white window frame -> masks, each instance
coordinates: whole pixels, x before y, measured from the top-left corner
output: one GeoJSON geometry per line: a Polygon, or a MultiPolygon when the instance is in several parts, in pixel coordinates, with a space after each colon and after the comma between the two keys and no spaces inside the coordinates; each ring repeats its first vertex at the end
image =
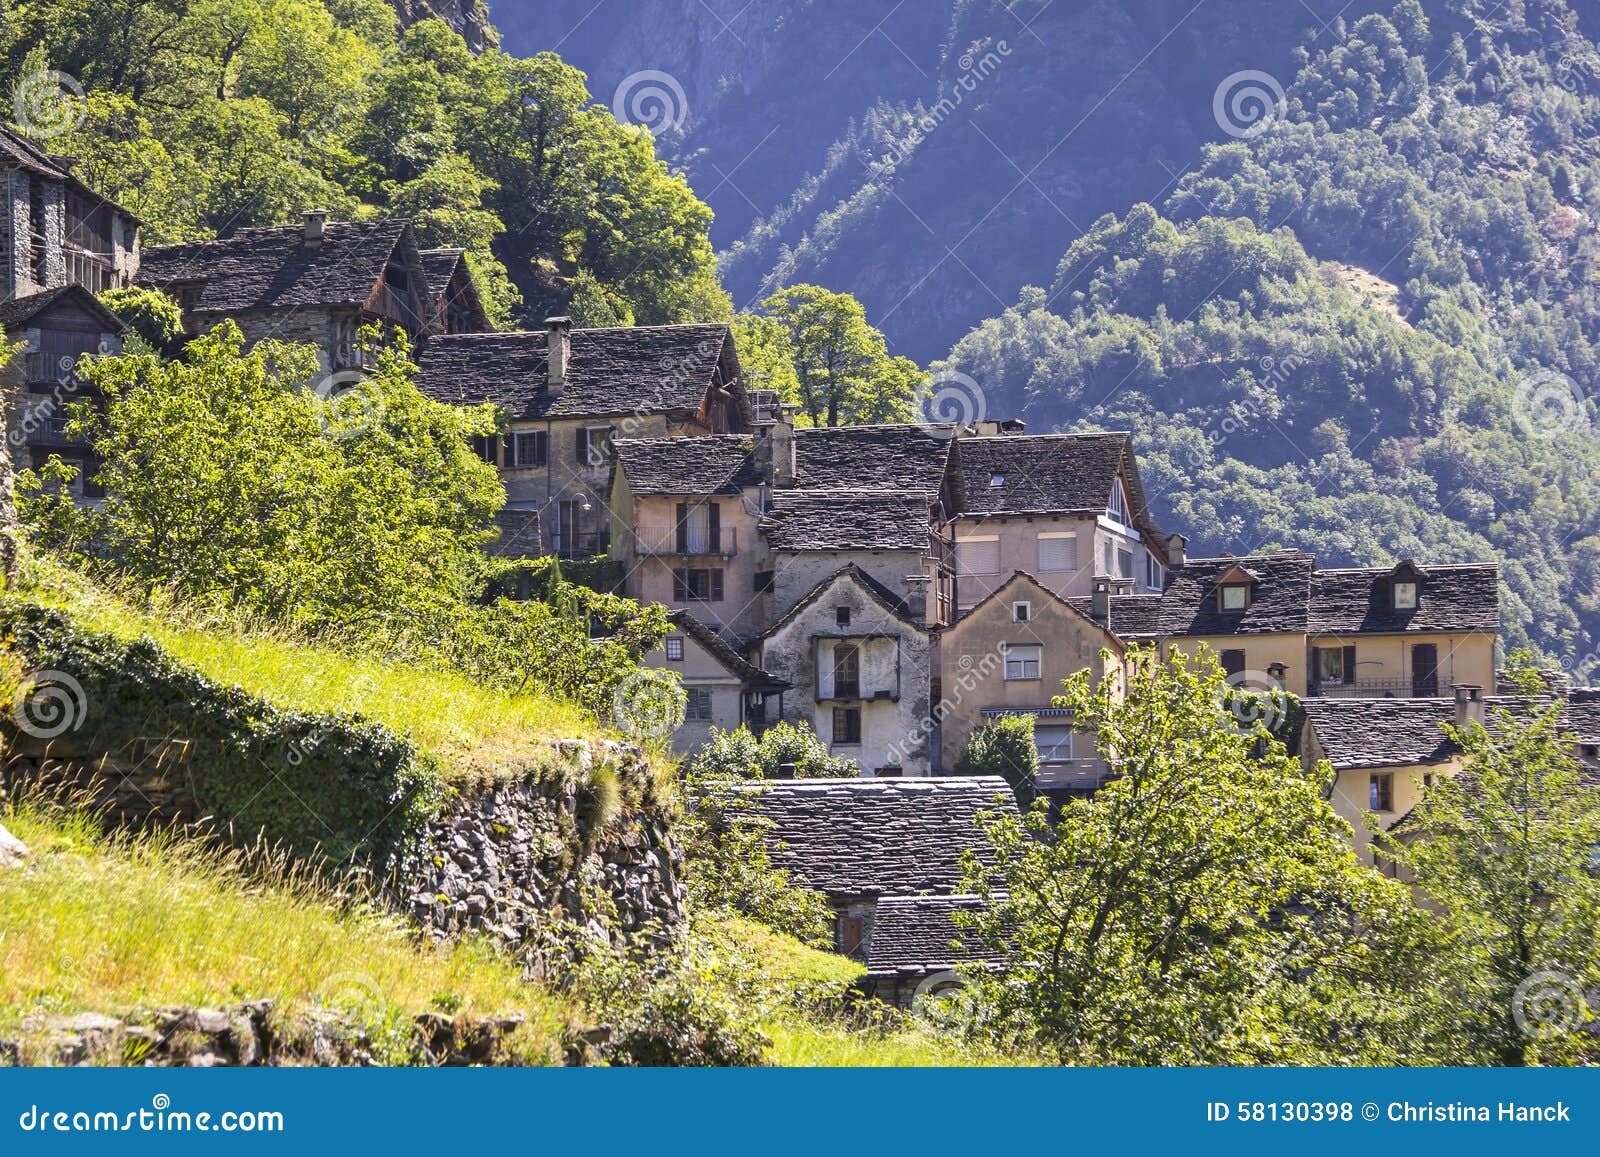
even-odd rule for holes
{"type": "Polygon", "coordinates": [[[664,641],[665,657],[668,662],[680,662],[684,660],[684,636],[667,636],[664,641]]]}
{"type": "Polygon", "coordinates": [[[1398,610],[1413,610],[1417,608],[1419,595],[1418,584],[1414,581],[1396,581],[1393,586],[1394,596],[1393,600],[1394,608],[1398,610]],[[1409,597],[1403,602],[1401,595],[1402,590],[1408,592],[1409,597]]]}
{"type": "Polygon", "coordinates": [[[1027,624],[1031,622],[1031,602],[1026,600],[1017,600],[1012,603],[1012,623],[1027,624]]]}
{"type": "Polygon", "coordinates": [[[1036,549],[1038,566],[1040,573],[1076,573],[1079,569],[1077,544],[1078,532],[1042,532],[1037,535],[1036,549]],[[1053,569],[1045,566],[1042,551],[1042,543],[1046,541],[1070,540],[1072,544],[1071,549],[1071,567],[1053,569]]]}
{"type": "Polygon", "coordinates": [[[1221,611],[1241,611],[1248,608],[1250,601],[1250,591],[1248,585],[1241,583],[1226,583],[1219,588],[1218,604],[1221,611]],[[1241,603],[1236,606],[1229,606],[1229,595],[1237,591],[1241,597],[1241,603]]]}
{"type": "Polygon", "coordinates": [[[1108,516],[1121,525],[1129,525],[1127,493],[1119,476],[1114,482],[1107,510],[1108,516]]]}
{"type": "Polygon", "coordinates": [[[1007,643],[1004,647],[1004,681],[1038,681],[1042,676],[1042,644],[1013,644],[1007,643]]]}

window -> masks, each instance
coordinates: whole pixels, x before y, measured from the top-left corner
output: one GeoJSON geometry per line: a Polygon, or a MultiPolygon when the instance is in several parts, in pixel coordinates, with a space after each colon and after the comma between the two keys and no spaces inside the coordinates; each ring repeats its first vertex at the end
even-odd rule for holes
{"type": "Polygon", "coordinates": [[[834,707],[833,714],[832,742],[836,745],[858,745],[861,741],[861,712],[859,707],[834,707]]]}
{"type": "Polygon", "coordinates": [[[1040,572],[1073,572],[1078,569],[1077,552],[1077,536],[1073,533],[1041,533],[1038,537],[1038,568],[1040,572]]]}
{"type": "Polygon", "coordinates": [[[721,602],[724,596],[723,573],[722,569],[694,568],[679,568],[674,570],[673,597],[675,601],[700,601],[721,602]]]}
{"type": "Polygon", "coordinates": [[[1118,565],[1117,576],[1126,579],[1134,579],[1134,555],[1131,550],[1119,549],[1117,556],[1118,565]]]}
{"type": "Polygon", "coordinates": [[[472,438],[472,446],[474,451],[482,460],[491,465],[498,465],[498,440],[491,436],[480,436],[472,438]]]}
{"type": "Polygon", "coordinates": [[[834,647],[833,668],[834,698],[843,699],[860,697],[860,655],[859,648],[856,644],[839,643],[834,647]]]}
{"type": "Polygon", "coordinates": [[[1375,811],[1388,812],[1393,810],[1393,775],[1389,773],[1380,773],[1369,776],[1369,809],[1375,811]]]}
{"type": "Polygon", "coordinates": [[[851,608],[847,606],[838,606],[836,609],[836,625],[841,626],[849,626],[851,621],[851,608]]]}
{"type": "Polygon", "coordinates": [[[1227,584],[1219,588],[1219,606],[1222,611],[1243,611],[1248,607],[1249,599],[1249,586],[1242,584],[1227,584]]]}
{"type": "Polygon", "coordinates": [[[1002,473],[992,473],[990,476],[989,485],[992,489],[1004,486],[1006,481],[1006,475],[1002,473]]]}
{"type": "Polygon", "coordinates": [[[706,688],[687,688],[686,693],[685,716],[686,721],[709,721],[713,718],[712,709],[712,692],[706,688]]]}
{"type": "Polygon", "coordinates": [[[1431,773],[1424,773],[1422,777],[1422,785],[1424,790],[1431,789],[1434,783],[1434,775],[1431,773]]]}
{"type": "Polygon", "coordinates": [[[956,545],[957,567],[958,575],[976,575],[997,574],[999,570],[999,536],[958,539],[956,545]]]}
{"type": "Polygon", "coordinates": [[[1219,657],[1221,666],[1225,674],[1230,677],[1243,674],[1246,668],[1246,657],[1244,649],[1223,649],[1219,657]]]}
{"type": "Polygon", "coordinates": [[[580,427],[575,433],[575,445],[576,457],[579,464],[591,467],[598,467],[606,464],[609,456],[609,441],[612,431],[610,426],[595,426],[593,427],[580,427]]]}
{"type": "Polygon", "coordinates": [[[665,651],[666,659],[673,662],[682,661],[684,657],[684,639],[680,636],[670,636],[665,639],[665,651]]]}
{"type": "Polygon", "coordinates": [[[1345,666],[1345,651],[1341,648],[1322,648],[1317,650],[1317,679],[1320,684],[1343,685],[1347,680],[1348,673],[1345,666]]]}
{"type": "Polygon", "coordinates": [[[839,954],[849,956],[862,954],[864,947],[864,922],[862,918],[841,915],[837,918],[836,933],[836,948],[839,954]]]}
{"type": "Polygon", "coordinates": [[[1055,722],[1036,722],[1034,732],[1034,739],[1040,764],[1068,762],[1072,759],[1072,732],[1070,728],[1055,722]]]}
{"type": "Polygon", "coordinates": [[[1119,479],[1114,482],[1108,506],[1109,513],[1114,520],[1124,525],[1128,525],[1128,519],[1126,497],[1122,483],[1119,479]]]}
{"type": "Polygon", "coordinates": [[[1017,601],[1012,604],[1012,617],[1014,623],[1024,624],[1030,622],[1031,612],[1031,604],[1026,601],[1017,601]]]}
{"type": "Polygon", "coordinates": [[[1014,680],[1036,680],[1040,678],[1042,647],[1038,645],[1007,644],[1004,649],[1005,655],[1005,679],[1009,681],[1014,680]]]}
{"type": "Polygon", "coordinates": [[[1398,610],[1408,610],[1417,608],[1418,588],[1414,581],[1397,581],[1393,584],[1394,608],[1398,610]]]}
{"type": "Polygon", "coordinates": [[[1146,554],[1145,558],[1146,566],[1146,584],[1149,589],[1158,592],[1164,590],[1165,568],[1157,561],[1153,555],[1146,554]]]}
{"type": "Polygon", "coordinates": [[[503,437],[503,459],[506,466],[520,469],[543,468],[547,461],[548,434],[543,431],[516,431],[503,437]]]}
{"type": "Polygon", "coordinates": [[[756,571],[753,577],[753,592],[758,593],[769,593],[774,590],[775,572],[771,570],[756,571]]]}

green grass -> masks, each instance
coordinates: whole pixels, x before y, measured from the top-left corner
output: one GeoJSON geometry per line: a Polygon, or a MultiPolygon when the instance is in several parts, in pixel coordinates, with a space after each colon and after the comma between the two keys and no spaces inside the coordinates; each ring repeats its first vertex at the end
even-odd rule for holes
{"type": "Polygon", "coordinates": [[[109,836],[83,814],[20,803],[0,814],[0,821],[33,852],[23,869],[0,872],[0,1029],[16,1027],[24,1018],[90,1011],[119,1014],[166,1005],[220,1006],[245,1000],[273,999],[281,1016],[319,1006],[341,1008],[374,1028],[403,1026],[416,1013],[432,1010],[477,1014],[525,1013],[527,1021],[511,1041],[516,1056],[526,1062],[559,1062],[568,1009],[543,989],[523,982],[519,965],[477,937],[438,947],[419,941],[405,922],[278,866],[246,865],[242,856],[167,835],[109,836]]]}
{"type": "Polygon", "coordinates": [[[380,722],[436,757],[447,775],[494,776],[527,766],[552,740],[593,735],[600,729],[593,718],[576,705],[531,694],[509,695],[447,671],[354,656],[345,651],[221,615],[205,615],[190,609],[162,614],[140,610],[56,564],[34,559],[28,565],[17,591],[22,597],[66,611],[81,625],[126,639],[147,635],[180,660],[220,683],[238,686],[281,707],[314,712],[350,712],[380,722]]]}

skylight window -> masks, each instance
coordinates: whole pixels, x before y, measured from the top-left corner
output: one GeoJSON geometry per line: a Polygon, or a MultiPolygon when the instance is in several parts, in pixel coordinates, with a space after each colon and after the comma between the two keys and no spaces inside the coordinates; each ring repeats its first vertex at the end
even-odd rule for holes
{"type": "Polygon", "coordinates": [[[993,488],[1004,486],[1006,481],[1006,475],[1002,473],[992,473],[990,477],[989,485],[993,488]]]}

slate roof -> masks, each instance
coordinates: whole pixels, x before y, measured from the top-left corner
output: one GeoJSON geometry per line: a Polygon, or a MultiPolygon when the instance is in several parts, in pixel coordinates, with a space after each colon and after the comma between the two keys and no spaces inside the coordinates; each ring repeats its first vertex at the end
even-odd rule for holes
{"type": "Polygon", "coordinates": [[[463,262],[464,250],[460,248],[439,248],[419,251],[422,267],[429,286],[436,296],[442,293],[458,267],[463,262]]]}
{"type": "Polygon", "coordinates": [[[855,563],[850,562],[819,582],[775,622],[756,638],[763,639],[776,635],[797,618],[839,581],[848,578],[854,581],[889,613],[920,630],[928,629],[919,619],[912,617],[905,600],[855,563]]]}
{"type": "MultiPolygon", "coordinates": [[[[1314,730],[1328,760],[1336,770],[1442,763],[1459,754],[1460,748],[1449,739],[1441,726],[1454,720],[1455,705],[1453,699],[1371,699],[1307,697],[1303,702],[1307,722],[1314,730]]],[[[1497,707],[1513,706],[1520,701],[1510,697],[1485,697],[1486,723],[1493,725],[1488,712],[1497,707]]]]}
{"type": "Polygon", "coordinates": [[[72,180],[68,159],[52,155],[35,145],[28,137],[6,125],[0,125],[0,164],[16,165],[40,175],[60,180],[72,180]]]}
{"type": "Polygon", "coordinates": [[[1570,694],[1563,717],[1563,725],[1578,736],[1580,742],[1593,744],[1600,743],[1600,688],[1574,688],[1570,694]]]}
{"type": "Polygon", "coordinates": [[[1013,794],[1003,778],[973,777],[882,779],[820,779],[765,782],[731,789],[753,793],[755,809],[773,823],[767,837],[774,865],[792,871],[801,881],[836,898],[877,895],[952,894],[962,885],[961,853],[974,849],[984,864],[992,863],[992,852],[977,823],[978,813],[988,811],[1017,812],[1013,794]]]}
{"type": "Polygon", "coordinates": [[[73,299],[80,306],[99,318],[108,331],[120,334],[126,331],[126,326],[81,285],[73,284],[30,294],[0,303],[0,328],[10,329],[24,325],[46,309],[65,299],[73,299]]]}
{"type": "Polygon", "coordinates": [[[1184,567],[1174,573],[1161,599],[1159,630],[1161,635],[1217,636],[1306,631],[1308,619],[1308,597],[1316,560],[1312,555],[1296,551],[1282,551],[1275,554],[1188,560],[1184,567]],[[1256,575],[1248,607],[1242,612],[1220,612],[1216,592],[1218,580],[1234,566],[1256,575]]]}
{"type": "Polygon", "coordinates": [[[1332,569],[1316,571],[1311,580],[1308,630],[1312,633],[1456,631],[1499,631],[1498,568],[1495,564],[1432,566],[1422,568],[1418,605],[1413,611],[1394,610],[1392,596],[1392,568],[1332,569]]]}
{"type": "Polygon", "coordinates": [[[613,444],[619,469],[623,470],[633,494],[680,496],[709,495],[738,495],[744,488],[761,486],[763,478],[754,458],[754,439],[741,435],[711,435],[694,437],[651,439],[614,439],[613,444]]]}
{"type": "Polygon", "coordinates": [[[572,329],[566,385],[553,396],[548,390],[547,330],[434,336],[421,353],[417,385],[434,400],[455,404],[495,403],[517,418],[567,417],[698,412],[730,335],[726,324],[572,329]]]}
{"type": "Polygon", "coordinates": [[[913,491],[780,491],[773,493],[771,512],[758,524],[773,551],[928,551],[930,544],[930,505],[927,493],[913,491]]]}
{"type": "MultiPolygon", "coordinates": [[[[1030,595],[1046,599],[1066,610],[1081,616],[1090,625],[1102,630],[1107,628],[1092,616],[1092,598],[1063,598],[1043,584],[1033,574],[1019,569],[987,595],[961,614],[955,622],[964,622],[980,609],[992,601],[1002,601],[1016,597],[1013,587],[1023,583],[1028,584],[1027,591],[1030,595]]],[[[1036,609],[1031,617],[1036,620],[1039,614],[1036,609]]],[[[1113,605],[1113,618],[1116,614],[1116,609],[1113,605]]]]}
{"type": "Polygon", "coordinates": [[[958,951],[951,946],[955,940],[970,942],[972,936],[956,926],[952,918],[957,912],[982,910],[982,900],[977,896],[958,895],[954,896],[885,896],[878,901],[874,914],[867,959],[869,973],[883,975],[895,973],[943,971],[968,962],[997,963],[1003,960],[1003,953],[975,945],[958,951]]]}
{"type": "Polygon", "coordinates": [[[731,673],[751,688],[774,689],[786,689],[791,685],[747,661],[714,630],[697,619],[688,610],[669,611],[669,621],[704,648],[731,673]]]}
{"type": "Polygon", "coordinates": [[[811,490],[841,490],[918,491],[933,499],[941,491],[956,429],[948,425],[892,424],[827,428],[802,428],[794,430],[796,488],[811,490]]]}
{"type": "Polygon", "coordinates": [[[242,229],[229,238],[144,248],[138,278],[141,284],[165,287],[198,283],[203,287],[191,308],[198,312],[232,312],[256,309],[281,309],[360,305],[369,298],[397,246],[409,245],[410,225],[404,218],[369,222],[327,222],[321,245],[306,246],[303,224],[242,229]]]}
{"type": "MultiPolygon", "coordinates": [[[[1162,605],[1162,596],[1155,594],[1125,594],[1111,596],[1111,632],[1123,640],[1140,641],[1157,638],[1162,605]]],[[[1092,596],[1076,596],[1066,600],[1077,610],[1094,621],[1092,596]]]]}

